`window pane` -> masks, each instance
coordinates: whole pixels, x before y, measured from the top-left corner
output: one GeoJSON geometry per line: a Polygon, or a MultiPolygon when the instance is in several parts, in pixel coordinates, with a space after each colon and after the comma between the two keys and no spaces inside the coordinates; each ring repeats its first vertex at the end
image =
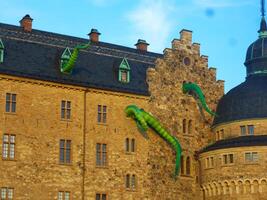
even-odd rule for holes
{"type": "Polygon", "coordinates": [[[6,102],[6,112],[10,112],[10,102],[6,102]]]}
{"type": "Polygon", "coordinates": [[[70,159],[71,161],[70,156],[70,149],[67,149],[66,152],[66,163],[70,163],[70,159]]]}
{"type": "Polygon", "coordinates": [[[11,143],[15,143],[15,135],[11,135],[10,137],[10,141],[11,143]]]}
{"type": "Polygon", "coordinates": [[[64,101],[61,102],[61,107],[62,109],[66,107],[65,104],[66,106],[66,102],[64,101]]]}
{"type": "Polygon", "coordinates": [[[12,112],[16,112],[16,103],[14,102],[12,102],[12,112]]]}
{"type": "Polygon", "coordinates": [[[107,200],[107,195],[106,194],[102,194],[102,200],[107,200]]]}
{"type": "Polygon", "coordinates": [[[100,124],[101,120],[101,113],[98,113],[97,123],[98,121],[100,124]]]}
{"type": "Polygon", "coordinates": [[[67,109],[70,109],[71,107],[71,102],[69,101],[67,101],[67,109]]]}
{"type": "Polygon", "coordinates": [[[60,149],[60,162],[63,163],[64,163],[64,149],[60,149]]]}
{"type": "Polygon", "coordinates": [[[67,109],[66,118],[69,119],[70,119],[71,115],[71,110],[69,109],[67,109]]]}
{"type": "Polygon", "coordinates": [[[9,151],[10,155],[9,154],[10,158],[14,159],[15,151],[15,145],[14,144],[10,144],[10,153],[9,151]]]}
{"type": "Polygon", "coordinates": [[[4,143],[6,144],[3,144],[3,155],[2,153],[3,158],[8,158],[8,144],[4,143]]]}
{"type": "Polygon", "coordinates": [[[250,135],[254,135],[254,126],[253,125],[249,125],[248,128],[248,134],[250,135]]]}
{"type": "Polygon", "coordinates": [[[129,146],[129,138],[126,138],[125,143],[125,148],[126,152],[129,152],[130,151],[129,146]]]}
{"type": "Polygon", "coordinates": [[[130,188],[130,175],[128,173],[126,176],[126,188],[130,188]]]}
{"type": "Polygon", "coordinates": [[[103,123],[106,123],[106,115],[107,117],[106,113],[103,113],[103,123]]]}
{"type": "Polygon", "coordinates": [[[106,144],[102,144],[102,151],[105,152],[106,152],[106,144]]]}
{"type": "Polygon", "coordinates": [[[241,134],[242,136],[246,135],[246,127],[244,126],[240,126],[241,134]]]}
{"type": "Polygon", "coordinates": [[[234,162],[233,158],[233,154],[229,154],[229,163],[233,163],[234,162]]]}
{"type": "Polygon", "coordinates": [[[16,102],[16,94],[12,94],[12,102],[16,102]]]}
{"type": "Polygon", "coordinates": [[[98,106],[98,112],[101,113],[101,107],[103,106],[99,105],[98,106]]]}
{"type": "Polygon", "coordinates": [[[100,194],[96,194],[96,200],[101,200],[101,195],[100,194]]]}
{"type": "Polygon", "coordinates": [[[10,188],[8,190],[8,199],[11,200],[13,199],[13,190],[14,189],[10,188]]]}
{"type": "Polygon", "coordinates": [[[98,144],[96,146],[96,165],[101,166],[101,146],[102,145],[98,144]]]}
{"type": "Polygon", "coordinates": [[[63,192],[59,192],[58,195],[58,200],[63,200],[63,192]]]}
{"type": "Polygon", "coordinates": [[[131,151],[134,152],[135,152],[135,139],[132,139],[131,142],[131,151]]]}
{"type": "Polygon", "coordinates": [[[131,186],[133,189],[135,188],[136,184],[135,175],[132,175],[131,186]]]}
{"type": "Polygon", "coordinates": [[[60,148],[64,148],[65,146],[65,140],[60,140],[60,148]]]}
{"type": "Polygon", "coordinates": [[[258,153],[256,152],[252,152],[252,159],[254,162],[258,161],[258,153]]]}
{"type": "Polygon", "coordinates": [[[105,166],[107,165],[107,163],[106,160],[107,162],[106,156],[106,152],[102,152],[102,165],[105,166]]]}
{"type": "Polygon", "coordinates": [[[70,192],[65,192],[65,200],[70,200],[70,192]]]}
{"type": "Polygon", "coordinates": [[[65,109],[61,109],[61,118],[64,119],[65,117],[65,109]]]}
{"type": "Polygon", "coordinates": [[[123,82],[127,82],[127,71],[121,71],[121,81],[123,82]]]}
{"type": "Polygon", "coordinates": [[[223,160],[224,164],[227,164],[227,155],[223,155],[223,160]]]}
{"type": "Polygon", "coordinates": [[[251,157],[251,153],[245,153],[245,161],[250,162],[252,160],[251,157]]]}
{"type": "Polygon", "coordinates": [[[1,198],[4,199],[6,198],[7,194],[7,188],[2,188],[1,191],[1,198]]]}
{"type": "Polygon", "coordinates": [[[67,140],[66,143],[66,149],[71,149],[71,140],[67,140]]]}
{"type": "Polygon", "coordinates": [[[10,93],[6,93],[6,101],[11,101],[11,94],[10,93]]]}
{"type": "Polygon", "coordinates": [[[103,112],[106,113],[107,111],[107,106],[103,106],[103,112]]]}
{"type": "Polygon", "coordinates": [[[5,142],[9,142],[9,135],[5,134],[4,133],[3,140],[5,142]]]}

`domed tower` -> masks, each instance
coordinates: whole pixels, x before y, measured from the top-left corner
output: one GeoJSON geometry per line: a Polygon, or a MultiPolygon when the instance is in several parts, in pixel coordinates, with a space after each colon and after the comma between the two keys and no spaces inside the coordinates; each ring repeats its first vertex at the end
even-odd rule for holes
{"type": "Polygon", "coordinates": [[[264,1],[262,0],[262,16],[259,33],[259,38],[248,47],[245,63],[247,75],[245,81],[231,90],[220,99],[217,108],[217,115],[214,119],[212,129],[214,133],[214,143],[201,150],[199,156],[201,167],[200,173],[201,179],[201,185],[204,193],[205,199],[223,199],[248,200],[267,199],[267,28],[265,18],[264,1]]]}

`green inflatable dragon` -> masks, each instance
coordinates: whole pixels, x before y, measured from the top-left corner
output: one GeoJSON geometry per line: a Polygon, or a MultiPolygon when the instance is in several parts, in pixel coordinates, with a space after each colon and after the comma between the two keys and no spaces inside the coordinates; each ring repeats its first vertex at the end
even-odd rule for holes
{"type": "Polygon", "coordinates": [[[174,177],[176,178],[179,173],[181,154],[182,150],[180,145],[178,141],[175,137],[171,135],[163,128],[158,120],[150,114],[139,108],[135,105],[130,105],[126,107],[125,112],[127,116],[132,118],[136,121],[138,128],[145,132],[148,128],[149,126],[159,135],[173,147],[176,152],[176,163],[174,177]]]}
{"type": "Polygon", "coordinates": [[[62,62],[61,69],[60,67],[61,72],[67,73],[71,73],[72,70],[77,59],[79,51],[81,50],[79,49],[86,49],[90,47],[90,44],[83,44],[81,45],[77,45],[74,49],[68,61],[63,63],[62,62]]]}
{"type": "Polygon", "coordinates": [[[183,93],[187,93],[195,97],[200,100],[201,105],[209,114],[213,116],[217,116],[217,114],[211,111],[207,105],[204,94],[203,93],[201,89],[197,84],[193,83],[183,83],[182,89],[183,91],[183,93]]]}

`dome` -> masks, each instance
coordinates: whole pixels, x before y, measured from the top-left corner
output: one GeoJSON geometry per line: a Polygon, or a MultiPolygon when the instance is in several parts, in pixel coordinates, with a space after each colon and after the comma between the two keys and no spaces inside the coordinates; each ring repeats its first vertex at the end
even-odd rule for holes
{"type": "Polygon", "coordinates": [[[260,30],[258,31],[259,35],[259,39],[252,43],[248,48],[246,56],[245,65],[247,70],[247,74],[246,81],[231,90],[225,95],[221,98],[218,104],[216,112],[218,116],[214,117],[213,126],[218,124],[240,120],[260,118],[267,118],[267,29],[266,22],[264,16],[262,16],[260,30]]]}
{"type": "Polygon", "coordinates": [[[221,98],[218,104],[216,112],[218,115],[214,120],[213,125],[239,120],[258,118],[267,118],[267,76],[250,76],[252,77],[247,77],[246,81],[231,90],[225,95],[221,98]]]}

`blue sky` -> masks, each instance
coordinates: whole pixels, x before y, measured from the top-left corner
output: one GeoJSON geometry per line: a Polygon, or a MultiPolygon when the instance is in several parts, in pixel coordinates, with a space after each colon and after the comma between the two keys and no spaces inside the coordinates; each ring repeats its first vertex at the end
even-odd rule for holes
{"type": "Polygon", "coordinates": [[[138,38],[145,39],[150,45],[148,50],[162,53],[165,47],[170,47],[172,39],[179,38],[179,31],[184,28],[193,31],[193,42],[201,43],[201,54],[209,56],[209,67],[217,67],[217,79],[221,79],[225,80],[225,90],[226,92],[232,88],[245,80],[245,71],[244,62],[247,46],[258,38],[257,30],[259,29],[260,17],[260,0],[44,0],[0,0],[1,9],[0,16],[0,22],[9,24],[18,25],[19,20],[26,14],[30,14],[33,19],[33,28],[53,32],[85,38],[92,28],[97,28],[101,34],[101,41],[133,47],[138,38]]]}

